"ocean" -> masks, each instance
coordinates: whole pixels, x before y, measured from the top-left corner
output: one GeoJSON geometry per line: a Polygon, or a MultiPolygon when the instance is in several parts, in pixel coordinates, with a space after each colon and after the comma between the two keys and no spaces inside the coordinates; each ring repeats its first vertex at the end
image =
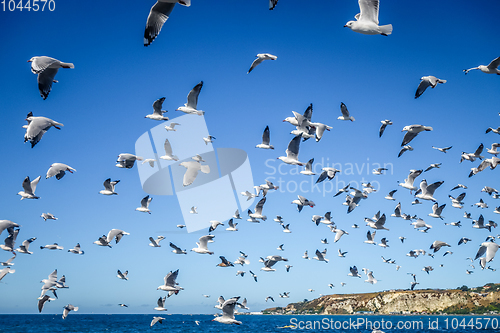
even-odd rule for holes
{"type": "Polygon", "coordinates": [[[64,321],[60,315],[23,315],[19,314],[7,315],[0,315],[0,332],[34,332],[38,333],[49,332],[119,332],[166,331],[170,333],[185,332],[282,332],[286,331],[323,332],[352,332],[371,333],[375,328],[384,332],[447,332],[453,333],[464,332],[500,332],[500,316],[493,315],[475,316],[404,316],[396,315],[392,316],[366,315],[353,316],[287,315],[238,315],[237,319],[242,321],[242,325],[227,325],[212,321],[213,315],[176,315],[154,314],[165,318],[162,324],[158,323],[152,327],[149,326],[154,315],[135,315],[125,314],[103,315],[70,313],[64,321]],[[195,321],[199,322],[198,326],[195,321]]]}

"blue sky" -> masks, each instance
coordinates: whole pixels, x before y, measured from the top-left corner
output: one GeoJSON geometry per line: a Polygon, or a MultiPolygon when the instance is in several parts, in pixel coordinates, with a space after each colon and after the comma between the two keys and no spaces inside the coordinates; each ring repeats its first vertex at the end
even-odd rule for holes
{"type": "MultiPolygon", "coordinates": [[[[462,219],[464,209],[476,220],[481,213],[488,220],[498,220],[493,210],[500,202],[479,191],[485,186],[500,187],[495,171],[487,170],[469,179],[467,174],[479,162],[459,162],[461,151],[473,152],[481,142],[487,147],[500,139],[495,133],[484,134],[485,128],[499,126],[499,77],[474,71],[465,76],[461,70],[489,62],[500,55],[494,43],[498,38],[498,20],[494,15],[486,16],[484,9],[496,14],[500,8],[496,1],[421,1],[417,4],[386,0],[380,6],[380,24],[393,24],[394,32],[389,37],[360,35],[343,26],[360,10],[356,1],[323,1],[311,6],[298,1],[280,1],[273,11],[267,10],[267,1],[211,2],[195,0],[190,8],[177,6],[156,40],[148,48],[142,45],[145,22],[154,1],[118,6],[114,3],[67,3],[56,0],[55,12],[0,12],[3,76],[1,82],[2,162],[1,217],[22,225],[17,244],[36,236],[31,256],[19,254],[15,260],[16,273],[7,275],[0,283],[2,298],[0,313],[35,313],[42,280],[56,268],[71,288],[59,291],[59,300],[46,304],[43,313],[59,313],[67,302],[78,306],[83,313],[153,313],[157,298],[165,293],[156,290],[168,272],[179,269],[178,282],[185,290],[167,300],[168,313],[212,313],[218,295],[247,297],[251,311],[330,293],[357,293],[409,287],[411,279],[407,272],[416,273],[420,288],[450,288],[498,282],[498,274],[476,268],[470,276],[467,257],[473,257],[489,231],[472,229],[470,220],[462,219]],[[205,113],[206,126],[215,137],[214,148],[237,148],[247,152],[255,186],[272,177],[283,185],[277,192],[270,192],[263,211],[270,219],[257,225],[241,220],[236,233],[217,228],[213,256],[190,253],[181,257],[170,252],[169,241],[189,250],[206,231],[190,233],[175,227],[184,221],[176,196],[153,196],[150,215],[134,211],[144,195],[136,166],[130,170],[115,168],[117,154],[134,151],[137,138],[160,123],[144,118],[157,98],[166,97],[163,107],[171,119],[182,114],[173,110],[185,103],[188,91],[201,80],[205,81],[197,104],[205,113]],[[311,193],[311,185],[316,179],[292,173],[295,167],[284,165],[276,172],[294,127],[281,121],[295,111],[302,113],[311,102],[314,106],[313,119],[333,127],[318,144],[311,140],[301,143],[299,160],[341,164],[343,172],[311,193]],[[423,174],[428,182],[445,181],[434,197],[446,205],[444,222],[463,221],[460,229],[427,216],[433,203],[411,206],[413,195],[396,184],[406,178],[410,169],[420,169],[440,161],[442,167],[423,174]],[[363,220],[379,210],[389,216],[399,200],[405,213],[419,216],[434,227],[426,235],[414,230],[405,220],[389,217],[386,224],[390,231],[378,231],[376,239],[388,237],[390,249],[364,244],[367,229],[363,220]],[[27,59],[44,55],[75,64],[75,69],[61,69],[47,101],[41,98],[27,59]],[[351,234],[327,246],[329,264],[301,259],[303,252],[326,248],[319,240],[335,236],[324,226],[317,227],[310,221],[313,214],[321,215],[330,210],[337,225],[351,234]],[[381,187],[347,216],[343,195],[332,199],[338,184],[376,180],[381,187]],[[26,113],[32,111],[35,116],[45,116],[65,124],[61,130],[51,129],[33,149],[23,139],[26,113]],[[248,253],[251,264],[241,269],[258,273],[259,282],[235,276],[237,268],[216,268],[220,255],[235,261],[240,250],[248,253]],[[433,131],[420,134],[411,144],[415,150],[397,158],[403,136],[400,129],[413,123],[433,126],[433,131]],[[409,258],[404,255],[413,249],[428,249],[435,239],[449,242],[454,255],[442,258],[443,249],[433,258],[409,258]],[[281,262],[274,273],[262,272],[257,258],[279,254],[289,259],[292,269],[288,274],[281,262]],[[114,227],[131,233],[112,249],[95,246],[93,242],[114,227]],[[36,192],[40,199],[19,201],[22,179],[43,175],[36,192]],[[447,194],[458,182],[469,186],[463,210],[452,208],[447,194]],[[414,94],[422,76],[432,75],[448,81],[414,100],[414,94]],[[347,276],[350,266],[371,268],[379,281],[375,286],[347,276]],[[59,181],[43,177],[54,162],[65,163],[78,170],[59,181]],[[105,178],[119,179],[118,196],[106,197],[98,193],[105,178]],[[257,52],[278,55],[277,61],[266,61],[246,75],[257,52]],[[300,212],[289,203],[300,193],[317,204],[300,212]],[[255,149],[267,124],[275,151],[255,149]],[[392,172],[381,177],[370,174],[376,163],[392,165],[392,172]],[[342,101],[357,120],[351,123],[338,120],[342,101]],[[293,233],[287,234],[271,219],[276,215],[283,216],[293,233]],[[161,248],[149,248],[148,236],[166,236],[161,248]],[[63,251],[39,250],[39,246],[56,242],[65,247],[63,251]],[[394,122],[379,139],[378,129],[383,118],[394,122]],[[79,242],[86,255],[76,256],[65,251],[79,242]],[[116,270],[129,270],[129,282],[116,279],[116,270]],[[379,256],[394,258],[402,269],[383,263],[379,256]],[[487,210],[469,206],[482,198],[490,205],[487,210]],[[59,220],[43,222],[41,212],[52,212],[59,220]],[[453,145],[446,155],[430,147],[453,145]],[[463,235],[474,240],[466,245],[455,245],[463,235]],[[383,197],[397,187],[395,203],[383,197]],[[428,275],[420,270],[429,264],[436,269],[428,275]],[[280,299],[277,294],[290,290],[290,299],[280,299]],[[336,257],[338,248],[349,252],[345,258],[336,257]],[[277,303],[266,304],[263,298],[271,294],[277,303]],[[294,190],[294,185],[303,182],[302,190],[294,190]],[[129,308],[119,308],[118,303],[129,304],[129,308]],[[398,236],[409,238],[402,245],[398,236]],[[284,243],[284,253],[275,249],[284,243]],[[354,222],[362,228],[351,229],[354,222]]],[[[6,261],[12,254],[1,251],[0,261],[6,261]]]]}

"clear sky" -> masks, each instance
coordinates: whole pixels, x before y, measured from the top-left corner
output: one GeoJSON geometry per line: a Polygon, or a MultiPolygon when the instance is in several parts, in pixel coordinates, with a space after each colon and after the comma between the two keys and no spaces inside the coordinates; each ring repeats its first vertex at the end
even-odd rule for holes
{"type": "MultiPolygon", "coordinates": [[[[85,313],[153,313],[157,298],[166,293],[156,290],[168,272],[179,269],[178,284],[186,289],[166,300],[167,313],[213,313],[217,297],[245,296],[252,311],[317,297],[321,294],[367,292],[410,287],[409,272],[417,274],[418,288],[450,288],[498,282],[498,273],[480,269],[476,260],[474,274],[466,275],[470,261],[489,232],[471,228],[471,221],[463,218],[464,211],[498,222],[498,215],[492,212],[500,203],[480,190],[486,185],[499,189],[498,170],[488,170],[468,179],[469,170],[480,162],[459,162],[461,151],[472,152],[482,143],[487,147],[500,140],[496,133],[485,134],[486,128],[500,126],[500,76],[473,71],[464,76],[463,69],[485,64],[498,56],[498,1],[381,1],[379,23],[394,25],[392,36],[364,36],[343,27],[359,10],[357,0],[308,2],[283,0],[270,12],[267,0],[222,2],[193,0],[192,7],[176,6],[157,39],[148,47],[143,46],[144,26],[153,1],[129,2],[70,2],[57,0],[54,12],[0,11],[2,79],[0,85],[2,130],[0,134],[3,178],[0,194],[0,219],[9,219],[21,225],[16,248],[26,238],[38,237],[31,247],[32,255],[18,254],[13,267],[17,270],[0,281],[0,313],[36,313],[41,282],[56,268],[71,288],[58,291],[59,299],[45,305],[44,313],[60,313],[69,302],[85,313]],[[114,167],[118,153],[134,153],[137,138],[160,123],[143,117],[152,112],[152,102],[166,96],[163,107],[171,119],[184,114],[174,110],[185,103],[188,91],[201,80],[205,82],[198,101],[216,148],[237,148],[247,152],[255,186],[270,178],[280,189],[268,193],[264,211],[269,220],[258,224],[240,220],[237,233],[226,231],[227,224],[214,232],[213,256],[196,254],[178,255],[171,252],[170,241],[189,251],[207,230],[190,233],[175,227],[184,223],[177,196],[152,195],[151,215],[135,211],[144,195],[136,166],[129,170],[114,167]],[[338,162],[343,172],[313,189],[316,178],[297,174],[301,170],[278,161],[292,137],[293,126],[281,121],[296,111],[302,113],[313,102],[313,120],[334,127],[319,143],[311,140],[301,143],[299,159],[304,162],[314,157],[319,167],[338,162]],[[441,168],[427,172],[415,180],[445,181],[434,195],[440,204],[446,203],[443,221],[429,217],[432,201],[412,207],[413,195],[397,185],[407,177],[409,170],[426,168],[432,163],[442,163],[441,168]],[[385,231],[377,231],[376,240],[387,237],[389,249],[363,243],[368,229],[363,220],[379,211],[389,216],[399,201],[405,214],[418,215],[434,227],[426,234],[414,230],[408,221],[388,216],[385,231]],[[41,99],[27,59],[44,55],[75,64],[75,69],[60,69],[48,99],[41,99]],[[30,112],[64,123],[62,130],[51,128],[33,150],[23,139],[26,113],[30,112]],[[333,198],[338,186],[372,181],[378,188],[351,213],[347,215],[343,195],[333,198]],[[414,149],[397,158],[403,136],[402,127],[412,124],[432,126],[435,130],[419,134],[411,143],[414,149]],[[450,243],[453,254],[443,258],[444,248],[432,257],[409,258],[405,254],[414,249],[427,249],[436,239],[450,243]],[[313,214],[322,215],[329,210],[338,227],[350,233],[334,244],[334,236],[324,224],[317,227],[310,221],[313,214]],[[110,249],[92,243],[115,227],[131,233],[110,249]],[[259,257],[283,255],[293,267],[287,274],[283,262],[276,263],[276,272],[260,271],[259,257]],[[50,164],[57,162],[68,164],[78,171],[59,180],[44,178],[50,164]],[[448,82],[426,91],[418,100],[413,98],[421,76],[433,75],[448,82]],[[42,175],[34,200],[19,200],[22,180],[42,175]],[[372,270],[379,283],[372,285],[346,275],[352,265],[372,270]],[[242,250],[249,255],[250,266],[230,268],[215,267],[221,254],[234,262],[242,250]],[[459,195],[462,190],[448,191],[459,182],[468,186],[464,209],[452,208],[448,195],[459,195]],[[98,194],[106,177],[121,181],[115,188],[120,195],[109,197],[98,194]],[[303,252],[328,249],[329,263],[301,259],[303,252]],[[275,151],[254,148],[268,124],[275,151]],[[257,52],[277,55],[277,61],[266,61],[247,74],[257,52]],[[291,202],[301,194],[317,204],[299,213],[291,202]],[[356,122],[339,121],[341,101],[345,103],[356,122]],[[283,233],[280,225],[271,219],[281,214],[293,233],[283,233]],[[377,137],[381,119],[394,121],[381,138],[377,137]],[[371,169],[388,164],[391,170],[383,176],[372,175],[371,169]],[[148,237],[165,236],[160,248],[150,248],[148,237]],[[79,256],[66,252],[79,241],[86,254],[79,256]],[[40,246],[56,242],[65,248],[61,251],[40,250],[40,246]],[[257,273],[257,284],[248,273],[243,278],[235,276],[238,269],[257,273]],[[130,271],[128,282],[116,278],[117,269],[130,271]],[[470,206],[481,198],[490,206],[486,210],[470,206]],[[42,212],[53,213],[59,220],[43,222],[42,212]],[[380,257],[395,259],[401,270],[382,262],[380,257]],[[454,146],[446,155],[431,146],[454,146]],[[396,188],[395,202],[384,199],[385,194],[396,188]],[[457,247],[459,238],[467,236],[473,241],[457,247]],[[420,269],[429,265],[436,268],[428,275],[420,269]],[[344,259],[337,256],[338,248],[349,252],[344,259]],[[443,225],[461,220],[462,228],[443,225]],[[278,298],[283,291],[290,291],[290,299],[278,298]],[[271,294],[277,303],[263,302],[271,294]],[[325,245],[319,241],[326,237],[331,244],[325,245]],[[275,249],[284,243],[284,253],[275,249]],[[408,237],[403,245],[397,237],[408,237]]],[[[12,257],[11,253],[0,251],[0,262],[12,257]]],[[[498,259],[489,264],[499,269],[498,259]]]]}

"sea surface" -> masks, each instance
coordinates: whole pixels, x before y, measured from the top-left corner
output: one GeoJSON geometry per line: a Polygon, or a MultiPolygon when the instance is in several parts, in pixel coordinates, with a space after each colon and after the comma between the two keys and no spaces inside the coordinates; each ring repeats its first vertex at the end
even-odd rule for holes
{"type": "Polygon", "coordinates": [[[446,332],[454,333],[463,332],[500,332],[500,316],[491,315],[477,316],[406,316],[396,315],[392,316],[366,315],[353,316],[287,315],[240,315],[235,318],[241,321],[242,325],[227,325],[212,321],[213,315],[162,315],[165,319],[162,324],[158,323],[152,327],[149,326],[154,315],[116,314],[112,315],[80,314],[70,313],[64,321],[60,315],[24,315],[20,314],[0,315],[0,332],[35,332],[39,333],[48,332],[124,332],[160,331],[172,333],[181,332],[282,332],[286,331],[323,332],[354,332],[371,333],[373,329],[378,329],[384,332],[446,332]],[[199,322],[198,326],[195,321],[199,322]]]}

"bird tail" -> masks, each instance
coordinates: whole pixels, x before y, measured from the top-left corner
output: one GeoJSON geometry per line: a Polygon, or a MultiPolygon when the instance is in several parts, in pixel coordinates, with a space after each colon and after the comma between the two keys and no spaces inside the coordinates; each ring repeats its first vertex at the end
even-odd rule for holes
{"type": "Polygon", "coordinates": [[[382,35],[387,36],[391,34],[393,29],[392,24],[388,24],[390,25],[384,25],[379,27],[382,35]]]}
{"type": "Polygon", "coordinates": [[[74,64],[72,63],[61,63],[61,67],[64,68],[69,68],[73,69],[74,68],[74,64]]]}
{"type": "Polygon", "coordinates": [[[197,111],[196,114],[200,116],[204,115],[205,112],[203,111],[197,111]]]}

